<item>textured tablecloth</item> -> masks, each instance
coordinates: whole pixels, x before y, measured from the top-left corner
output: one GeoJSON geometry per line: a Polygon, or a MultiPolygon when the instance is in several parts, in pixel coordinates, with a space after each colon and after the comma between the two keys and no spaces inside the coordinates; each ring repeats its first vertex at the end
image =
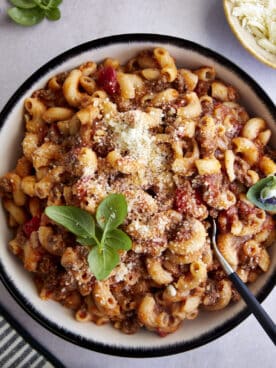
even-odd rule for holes
{"type": "Polygon", "coordinates": [[[0,361],[0,366],[5,367],[3,366],[18,368],[16,367],[25,368],[32,367],[32,366],[37,368],[46,367],[46,362],[44,358],[40,355],[19,335],[17,333],[4,318],[5,317],[0,316],[0,352],[1,356],[0,361]]]}
{"type": "MultiPolygon", "coordinates": [[[[54,56],[70,48],[86,41],[114,34],[144,32],[166,34],[184,38],[200,43],[226,56],[245,70],[265,89],[275,103],[276,101],[276,71],[258,62],[242,48],[229,29],[224,17],[221,1],[215,0],[102,0],[64,0],[61,7],[62,19],[55,23],[46,21],[32,28],[22,28],[8,21],[5,12],[9,2],[0,0],[0,110],[4,105],[10,96],[31,73],[54,56]]],[[[103,367],[108,368],[150,368],[177,367],[210,368],[255,367],[270,368],[275,367],[276,352],[273,345],[252,316],[235,329],[219,339],[198,349],[171,357],[140,360],[107,356],[86,350],[64,341],[44,329],[24,312],[11,297],[0,283],[0,302],[34,339],[62,361],[67,368],[103,367]]],[[[2,340],[0,346],[0,368],[21,367],[30,359],[34,359],[32,367],[50,367],[46,361],[47,357],[39,356],[40,352],[33,351],[19,339],[14,338],[13,345],[8,349],[5,345],[6,340],[2,340]],[[23,359],[23,354],[29,354],[23,359]],[[3,366],[1,363],[7,357],[3,366]]],[[[272,318],[276,319],[276,294],[275,289],[263,304],[272,318]]],[[[15,336],[8,324],[0,330],[0,336],[8,332],[8,337],[15,336]]],[[[0,327],[5,322],[0,318],[0,327]]]]}
{"type": "Polygon", "coordinates": [[[32,338],[26,330],[22,329],[21,325],[0,305],[0,368],[52,368],[62,365],[54,356],[50,355],[48,351],[45,351],[43,346],[38,345],[37,341],[32,338]]]}

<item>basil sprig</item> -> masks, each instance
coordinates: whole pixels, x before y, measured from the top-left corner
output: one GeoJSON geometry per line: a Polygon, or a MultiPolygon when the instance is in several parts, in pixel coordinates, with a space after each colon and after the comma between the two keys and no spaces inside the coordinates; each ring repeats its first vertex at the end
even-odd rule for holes
{"type": "Polygon", "coordinates": [[[96,212],[96,222],[93,216],[86,211],[77,207],[71,206],[48,206],[45,210],[46,215],[58,224],[63,226],[69,231],[76,235],[76,241],[82,245],[87,246],[91,248],[88,257],[88,263],[91,270],[97,279],[101,280],[105,279],[120,262],[118,251],[131,249],[132,243],[128,235],[118,228],[123,222],[127,215],[127,203],[125,197],[121,194],[110,194],[99,205],[96,212]]]}
{"type": "Polygon", "coordinates": [[[60,19],[61,15],[60,11],[58,7],[62,2],[62,0],[10,0],[10,1],[14,7],[9,8],[7,12],[9,16],[14,22],[23,26],[32,26],[42,21],[45,17],[50,20],[54,21],[60,19]]]}
{"type": "Polygon", "coordinates": [[[258,207],[269,212],[276,213],[276,178],[273,174],[267,177],[260,180],[255,184],[248,190],[247,195],[248,200],[258,207]]]}

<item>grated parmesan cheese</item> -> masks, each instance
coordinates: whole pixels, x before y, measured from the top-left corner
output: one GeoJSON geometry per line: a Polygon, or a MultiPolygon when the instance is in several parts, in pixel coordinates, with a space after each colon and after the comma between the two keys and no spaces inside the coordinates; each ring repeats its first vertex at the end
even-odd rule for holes
{"type": "Polygon", "coordinates": [[[87,177],[92,177],[95,173],[95,167],[87,166],[86,165],[83,169],[83,171],[82,176],[87,177]]]}
{"type": "Polygon", "coordinates": [[[233,4],[232,14],[239,19],[241,25],[251,33],[255,37],[257,44],[267,51],[268,51],[276,56],[276,0],[230,0],[233,4]]]}
{"type": "Polygon", "coordinates": [[[122,152],[127,151],[129,156],[134,159],[139,160],[147,166],[149,158],[152,156],[153,143],[155,139],[151,134],[147,122],[147,114],[141,111],[131,111],[131,112],[120,114],[117,117],[120,121],[109,120],[108,123],[111,127],[116,136],[117,149],[122,152]]]}
{"type": "Polygon", "coordinates": [[[177,295],[177,293],[175,287],[172,285],[168,285],[167,287],[167,291],[169,295],[173,297],[177,295]]]}
{"type": "Polygon", "coordinates": [[[126,263],[121,263],[116,270],[115,279],[116,283],[117,282],[123,281],[125,276],[129,271],[128,267],[124,264],[126,263]]]}
{"type": "Polygon", "coordinates": [[[137,174],[142,178],[153,178],[162,185],[170,181],[170,177],[166,177],[167,173],[166,162],[167,161],[166,152],[158,144],[155,137],[151,130],[151,126],[157,126],[160,118],[158,114],[147,113],[139,110],[133,110],[123,113],[119,113],[109,119],[106,119],[106,122],[113,132],[113,140],[116,149],[123,156],[127,155],[127,157],[141,164],[141,168],[137,174]]]}

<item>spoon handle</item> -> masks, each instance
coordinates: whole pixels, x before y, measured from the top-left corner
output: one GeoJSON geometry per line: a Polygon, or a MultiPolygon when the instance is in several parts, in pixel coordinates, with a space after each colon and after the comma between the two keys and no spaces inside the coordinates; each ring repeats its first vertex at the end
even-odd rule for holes
{"type": "Polygon", "coordinates": [[[235,272],[228,275],[229,279],[233,282],[237,290],[244,300],[248,306],[251,311],[259,322],[267,334],[271,339],[276,346],[276,326],[270,317],[263,308],[249,289],[235,272]]]}

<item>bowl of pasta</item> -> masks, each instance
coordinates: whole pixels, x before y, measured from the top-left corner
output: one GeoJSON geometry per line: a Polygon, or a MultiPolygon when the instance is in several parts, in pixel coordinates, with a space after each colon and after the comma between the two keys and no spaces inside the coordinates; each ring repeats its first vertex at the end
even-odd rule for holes
{"type": "Polygon", "coordinates": [[[58,56],[36,71],[13,95],[1,113],[0,152],[5,159],[1,166],[0,192],[2,198],[1,219],[0,275],[2,281],[18,303],[43,326],[63,338],[88,349],[115,355],[139,357],[167,355],[185,351],[207,343],[238,325],[249,313],[213,255],[210,240],[210,217],[215,218],[218,224],[218,245],[223,255],[261,301],[269,294],[275,282],[275,248],[271,246],[275,237],[275,226],[271,213],[254,205],[246,196],[247,190],[261,179],[276,172],[275,155],[275,107],[267,95],[250,76],[224,57],[193,42],[161,35],[134,34],[113,36],[85,43],[58,56]]]}

